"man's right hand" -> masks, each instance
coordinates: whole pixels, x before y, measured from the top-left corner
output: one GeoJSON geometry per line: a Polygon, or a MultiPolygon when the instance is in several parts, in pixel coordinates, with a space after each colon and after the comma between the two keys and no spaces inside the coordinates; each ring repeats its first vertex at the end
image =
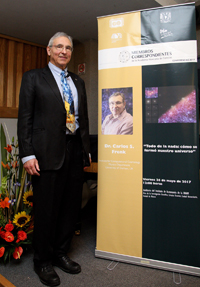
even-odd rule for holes
{"type": "Polygon", "coordinates": [[[39,172],[37,171],[40,171],[39,165],[37,159],[33,158],[35,159],[31,159],[24,163],[24,167],[28,174],[29,173],[31,175],[35,175],[40,176],[39,172]]]}

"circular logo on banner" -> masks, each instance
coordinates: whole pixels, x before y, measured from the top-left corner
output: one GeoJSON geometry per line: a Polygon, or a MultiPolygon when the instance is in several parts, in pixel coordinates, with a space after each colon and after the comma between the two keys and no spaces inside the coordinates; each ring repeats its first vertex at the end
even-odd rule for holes
{"type": "Polygon", "coordinates": [[[120,62],[124,63],[128,61],[130,58],[130,53],[127,51],[122,51],[121,53],[120,51],[119,58],[120,62]]]}

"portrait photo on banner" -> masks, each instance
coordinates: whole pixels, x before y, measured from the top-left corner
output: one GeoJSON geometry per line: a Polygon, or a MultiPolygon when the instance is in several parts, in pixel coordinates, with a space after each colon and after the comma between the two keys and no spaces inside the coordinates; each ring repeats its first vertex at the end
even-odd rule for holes
{"type": "Polygon", "coordinates": [[[128,87],[124,88],[118,88],[106,89],[102,89],[102,134],[107,135],[128,135],[133,134],[133,98],[132,87],[128,87]]]}

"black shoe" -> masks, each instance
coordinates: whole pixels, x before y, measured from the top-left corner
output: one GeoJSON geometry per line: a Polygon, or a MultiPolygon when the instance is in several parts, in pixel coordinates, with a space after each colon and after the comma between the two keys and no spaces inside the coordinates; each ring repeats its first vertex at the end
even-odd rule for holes
{"type": "Polygon", "coordinates": [[[63,257],[56,258],[53,262],[53,265],[56,266],[61,269],[65,272],[73,274],[76,274],[81,272],[81,266],[77,263],[73,261],[67,256],[63,256],[63,257]]]}
{"type": "Polygon", "coordinates": [[[60,279],[59,277],[53,268],[53,266],[51,265],[44,266],[40,266],[34,265],[34,271],[36,272],[39,277],[41,282],[46,285],[49,286],[56,286],[60,285],[60,279]]]}

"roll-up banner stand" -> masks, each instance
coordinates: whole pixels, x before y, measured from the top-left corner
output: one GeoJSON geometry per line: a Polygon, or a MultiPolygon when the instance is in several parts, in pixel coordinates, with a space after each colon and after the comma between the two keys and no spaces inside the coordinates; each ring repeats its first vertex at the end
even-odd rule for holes
{"type": "Polygon", "coordinates": [[[99,86],[98,90],[99,98],[98,139],[98,193],[96,257],[176,271],[200,276],[200,209],[199,186],[199,146],[197,72],[197,51],[195,17],[195,8],[194,3],[186,4],[113,15],[98,18],[99,48],[99,86]]]}

